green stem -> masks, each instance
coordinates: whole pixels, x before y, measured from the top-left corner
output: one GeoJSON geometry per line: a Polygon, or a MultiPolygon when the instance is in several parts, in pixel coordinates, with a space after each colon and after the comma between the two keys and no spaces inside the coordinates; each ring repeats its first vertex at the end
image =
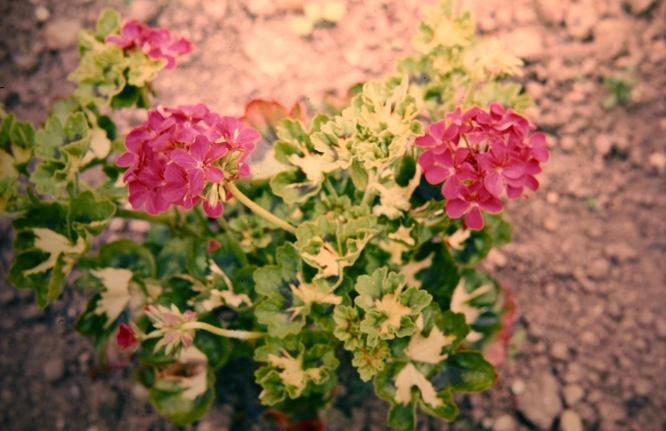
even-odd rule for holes
{"type": "Polygon", "coordinates": [[[183,329],[201,329],[223,337],[232,338],[243,340],[248,340],[262,338],[268,335],[262,332],[257,332],[240,330],[236,330],[220,328],[204,322],[196,321],[194,322],[189,322],[183,325],[183,329]]]}
{"type": "Polygon", "coordinates": [[[267,210],[257,204],[241,192],[233,183],[229,182],[226,186],[230,193],[244,205],[257,215],[286,231],[290,233],[295,234],[296,229],[292,225],[277,217],[267,210]]]}
{"type": "Polygon", "coordinates": [[[196,217],[199,221],[202,226],[209,235],[214,235],[213,231],[210,227],[207,219],[204,215],[202,211],[200,206],[196,205],[198,206],[195,206],[194,211],[196,217]]]}
{"type": "Polygon", "coordinates": [[[114,217],[147,221],[151,223],[158,223],[166,225],[173,230],[180,230],[192,236],[199,236],[199,234],[186,225],[178,225],[173,218],[170,217],[165,214],[161,215],[151,215],[143,212],[123,209],[118,208],[114,217]]]}
{"type": "Polygon", "coordinates": [[[379,175],[373,171],[370,171],[368,178],[368,184],[364,192],[361,203],[362,205],[366,205],[374,195],[374,185],[379,175]]]}
{"type": "Polygon", "coordinates": [[[326,177],[324,184],[329,193],[335,197],[339,196],[338,195],[337,192],[331,182],[329,177],[326,177]]]}
{"type": "Polygon", "coordinates": [[[154,216],[143,212],[124,209],[119,208],[116,212],[115,217],[148,221],[151,222],[165,224],[170,226],[174,225],[172,221],[168,216],[164,215],[158,215],[154,216]]]}

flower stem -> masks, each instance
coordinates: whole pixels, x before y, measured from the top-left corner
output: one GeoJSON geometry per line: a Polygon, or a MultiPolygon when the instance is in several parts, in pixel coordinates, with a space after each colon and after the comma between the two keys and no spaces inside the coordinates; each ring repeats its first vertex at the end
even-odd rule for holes
{"type": "Polygon", "coordinates": [[[229,182],[226,186],[230,193],[244,205],[257,215],[274,224],[288,232],[294,234],[296,229],[292,225],[277,217],[267,210],[257,204],[240,191],[233,183],[229,182]]]}
{"type": "Polygon", "coordinates": [[[171,217],[165,214],[159,215],[151,215],[140,211],[126,210],[127,209],[118,208],[114,216],[115,217],[148,221],[152,223],[158,223],[166,225],[173,230],[180,230],[192,236],[198,236],[200,235],[188,226],[184,224],[179,224],[171,217]]]}
{"type": "Polygon", "coordinates": [[[240,330],[236,330],[220,328],[204,322],[196,321],[194,322],[188,322],[182,326],[191,329],[201,329],[223,337],[232,338],[243,340],[248,340],[262,338],[268,335],[263,332],[257,332],[240,330]]]}
{"type": "Polygon", "coordinates": [[[165,215],[151,215],[143,212],[137,211],[129,210],[118,208],[115,214],[115,217],[130,219],[142,220],[151,222],[165,224],[171,226],[174,224],[171,218],[165,215]]]}

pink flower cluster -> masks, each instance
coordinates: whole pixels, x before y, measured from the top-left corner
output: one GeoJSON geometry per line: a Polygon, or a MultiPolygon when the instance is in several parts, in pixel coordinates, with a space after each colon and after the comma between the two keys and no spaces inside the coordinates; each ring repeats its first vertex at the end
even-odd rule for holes
{"type": "Polygon", "coordinates": [[[175,59],[192,51],[193,47],[192,43],[187,39],[183,37],[177,38],[173,37],[168,29],[164,28],[152,28],[136,20],[132,20],[125,23],[119,35],[110,35],[106,37],[106,41],[117,44],[122,48],[127,50],[135,47],[141,50],[152,59],[163,59],[167,61],[167,68],[170,69],[174,67],[176,63],[175,59]]]}
{"type": "Polygon", "coordinates": [[[224,188],[224,183],[250,174],[246,161],[261,136],[255,129],[246,127],[236,117],[221,117],[202,104],[149,111],[147,120],[129,133],[125,141],[127,151],[118,158],[117,165],[128,168],[123,177],[129,186],[129,201],[134,209],[144,207],[149,214],[157,214],[165,211],[173,204],[189,209],[201,201],[208,216],[212,218],[219,217],[223,211],[223,203],[231,197],[224,188]]]}
{"type": "Polygon", "coordinates": [[[450,218],[464,217],[465,226],[476,231],[485,225],[481,210],[496,214],[503,209],[502,197],[513,199],[520,197],[525,189],[537,190],[539,185],[535,175],[541,172],[541,164],[550,158],[545,136],[542,132],[532,133],[534,127],[526,118],[498,104],[492,104],[488,111],[475,107],[463,112],[459,109],[447,115],[445,119],[430,125],[428,133],[416,139],[416,145],[427,148],[419,157],[418,161],[424,172],[427,182],[434,185],[442,183],[441,192],[447,200],[446,211],[450,218]]]}

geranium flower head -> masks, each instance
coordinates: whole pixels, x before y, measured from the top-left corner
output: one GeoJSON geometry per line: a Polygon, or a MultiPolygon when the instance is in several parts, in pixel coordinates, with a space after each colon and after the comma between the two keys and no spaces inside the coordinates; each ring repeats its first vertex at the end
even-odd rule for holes
{"type": "Polygon", "coordinates": [[[189,210],[200,202],[209,217],[219,217],[223,212],[223,204],[231,198],[224,186],[227,182],[250,175],[250,169],[246,162],[260,137],[257,131],[244,125],[237,117],[222,117],[200,104],[153,110],[149,112],[147,120],[129,133],[125,142],[127,151],[118,158],[117,165],[127,168],[123,179],[128,183],[130,203],[134,209],[143,208],[152,215],[166,211],[172,204],[189,210]]]}
{"type": "Polygon", "coordinates": [[[139,339],[136,332],[133,327],[125,323],[121,323],[118,328],[116,335],[116,341],[121,351],[132,350],[137,347],[139,343],[139,339]]]}
{"type": "Polygon", "coordinates": [[[186,54],[192,51],[193,47],[192,43],[187,39],[183,37],[176,37],[172,36],[169,30],[164,28],[152,28],[147,25],[136,20],[130,20],[125,23],[121,29],[120,34],[113,34],[106,37],[107,42],[114,43],[126,50],[135,48],[141,50],[149,57],[156,60],[162,59],[167,61],[166,68],[170,69],[174,67],[176,63],[176,58],[186,54]]]}
{"type": "Polygon", "coordinates": [[[160,305],[150,305],[146,306],[145,311],[155,329],[146,335],[146,338],[160,338],[154,349],[157,352],[164,346],[167,355],[184,348],[190,347],[193,343],[196,329],[188,327],[187,323],[196,321],[197,315],[194,311],[181,312],[176,305],[172,304],[170,308],[160,305]]]}
{"type": "Polygon", "coordinates": [[[416,139],[415,144],[426,149],[419,157],[418,161],[424,172],[426,181],[432,184],[442,184],[441,192],[447,200],[446,207],[447,215],[452,218],[464,217],[465,226],[476,231],[484,226],[482,211],[493,213],[500,212],[503,206],[501,198],[515,199],[521,196],[525,188],[535,191],[540,186],[535,176],[541,172],[541,164],[547,162],[549,155],[545,133],[530,133],[535,128],[526,118],[499,104],[492,104],[487,111],[475,106],[463,112],[460,108],[447,115],[445,119],[431,124],[426,134],[416,139]]]}

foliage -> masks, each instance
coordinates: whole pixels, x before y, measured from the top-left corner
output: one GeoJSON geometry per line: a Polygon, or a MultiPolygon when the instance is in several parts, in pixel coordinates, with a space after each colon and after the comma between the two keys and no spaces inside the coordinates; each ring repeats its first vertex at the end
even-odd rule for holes
{"type": "Polygon", "coordinates": [[[544,136],[517,112],[528,103],[518,86],[502,79],[519,73],[520,61],[506,53],[496,41],[476,38],[470,14],[454,17],[450,0],[430,10],[415,41],[416,54],[400,62],[395,74],[360,86],[344,109],[308,117],[300,104],[288,110],[275,101],[250,101],[243,118],[220,116],[202,105],[149,109],[144,123],[125,134],[118,132],[112,118],[117,108],[149,108],[152,81],[192,48],[188,41],[132,20],[122,25],[117,12],[103,10],[95,30],[80,33],[80,65],[69,77],[78,86],[71,97],[56,102],[41,128],[18,120],[11,114],[0,111],[0,211],[13,222],[15,258],[8,275],[15,287],[33,289],[38,304],[44,308],[57,299],[68,283],[90,291],[90,301],[76,328],[93,339],[102,356],[111,346],[131,357],[156,409],[179,425],[190,423],[203,416],[215,398],[216,373],[231,359],[254,360],[260,402],[294,415],[301,410],[316,412],[332,403],[341,364],[351,363],[359,383],[372,381],[376,394],[390,403],[388,425],[405,430],[416,427],[416,410],[450,421],[458,415],[454,394],[486,390],[495,383],[495,371],[480,351],[501,337],[511,302],[493,279],[476,268],[492,248],[509,242],[512,230],[500,213],[504,197],[514,198],[539,187],[535,177],[548,156],[544,136]],[[140,219],[152,222],[146,235],[99,244],[112,218],[140,219]]]}

